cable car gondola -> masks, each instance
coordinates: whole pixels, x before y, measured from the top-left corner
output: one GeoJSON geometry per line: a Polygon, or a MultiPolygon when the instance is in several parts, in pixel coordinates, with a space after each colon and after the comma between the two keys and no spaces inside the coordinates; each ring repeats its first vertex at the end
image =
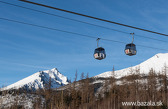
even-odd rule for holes
{"type": "Polygon", "coordinates": [[[106,56],[105,49],[101,47],[98,46],[98,43],[100,39],[99,37],[97,40],[97,47],[94,52],[94,58],[98,60],[102,60],[102,59],[106,58],[106,56]]]}
{"type": "Polygon", "coordinates": [[[125,47],[125,54],[131,56],[136,55],[137,51],[136,50],[136,46],[137,45],[133,44],[134,39],[134,35],[133,37],[134,33],[129,33],[132,35],[133,39],[132,38],[132,43],[127,44],[125,47]]]}

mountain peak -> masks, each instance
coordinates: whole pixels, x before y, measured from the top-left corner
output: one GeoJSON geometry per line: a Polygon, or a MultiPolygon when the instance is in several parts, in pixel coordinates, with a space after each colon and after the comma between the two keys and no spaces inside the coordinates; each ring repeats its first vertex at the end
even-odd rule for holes
{"type": "Polygon", "coordinates": [[[50,70],[52,71],[58,71],[57,68],[53,68],[53,69],[50,70]]]}
{"type": "Polygon", "coordinates": [[[19,81],[4,88],[3,89],[3,90],[16,89],[22,88],[28,90],[33,89],[31,90],[35,90],[41,88],[45,88],[47,84],[49,84],[50,81],[51,83],[51,88],[57,88],[61,86],[65,85],[69,83],[68,80],[68,78],[60,73],[57,69],[58,68],[54,68],[50,70],[40,71],[38,72],[33,74],[30,76],[19,81]]]}
{"type": "MultiPolygon", "coordinates": [[[[115,76],[116,78],[120,78],[124,76],[131,75],[131,73],[135,73],[130,71],[133,70],[139,69],[141,74],[148,74],[151,69],[152,69],[157,72],[161,72],[163,71],[165,66],[168,66],[168,53],[159,53],[157,54],[143,62],[138,65],[131,67],[120,70],[115,71],[115,76]]],[[[96,76],[94,77],[105,77],[103,78],[111,77],[112,75],[112,71],[108,71],[108,72],[103,73],[96,76]]]]}

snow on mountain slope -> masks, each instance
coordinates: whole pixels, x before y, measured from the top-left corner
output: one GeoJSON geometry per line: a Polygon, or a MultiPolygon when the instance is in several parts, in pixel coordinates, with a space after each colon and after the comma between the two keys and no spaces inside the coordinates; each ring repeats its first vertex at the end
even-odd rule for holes
{"type": "MultiPolygon", "coordinates": [[[[168,53],[159,53],[147,60],[138,65],[124,69],[119,70],[115,71],[114,75],[115,75],[116,78],[120,78],[124,76],[129,75],[132,73],[134,73],[136,69],[140,69],[140,73],[143,74],[148,74],[152,67],[154,71],[158,72],[162,72],[164,68],[165,65],[168,66],[168,53]],[[132,71],[134,72],[131,72],[132,71]]],[[[96,76],[94,77],[105,77],[103,78],[109,77],[113,75],[112,72],[113,71],[110,71],[103,73],[96,76]]]]}
{"type": "Polygon", "coordinates": [[[51,88],[57,88],[61,86],[65,85],[69,83],[67,77],[63,75],[55,68],[54,68],[50,70],[40,71],[30,76],[19,81],[4,88],[1,90],[17,89],[22,88],[26,89],[30,89],[35,90],[41,88],[45,88],[47,84],[51,81],[51,88]]]}

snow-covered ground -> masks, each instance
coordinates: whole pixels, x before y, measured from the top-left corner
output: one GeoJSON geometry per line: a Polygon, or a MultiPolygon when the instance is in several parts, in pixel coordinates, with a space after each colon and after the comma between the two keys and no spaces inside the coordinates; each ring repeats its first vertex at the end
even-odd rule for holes
{"type": "MultiPolygon", "coordinates": [[[[1,109],[5,108],[9,108],[14,105],[16,105],[16,104],[24,107],[24,109],[32,109],[33,107],[33,102],[35,102],[39,96],[31,94],[25,94],[15,95],[11,94],[7,94],[4,96],[0,96],[0,107],[1,109]]],[[[41,102],[41,107],[44,102],[45,101],[44,98],[41,97],[40,99],[42,99],[41,102]]]]}

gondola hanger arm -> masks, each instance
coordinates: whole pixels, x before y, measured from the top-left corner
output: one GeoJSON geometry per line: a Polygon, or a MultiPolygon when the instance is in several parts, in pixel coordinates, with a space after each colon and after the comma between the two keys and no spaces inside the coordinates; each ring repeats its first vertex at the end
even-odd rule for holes
{"type": "Polygon", "coordinates": [[[96,42],[97,40],[97,47],[99,47],[98,43],[99,43],[100,38],[97,38],[96,42]]]}
{"type": "Polygon", "coordinates": [[[132,44],[134,40],[134,33],[130,33],[132,36],[132,44]]]}

